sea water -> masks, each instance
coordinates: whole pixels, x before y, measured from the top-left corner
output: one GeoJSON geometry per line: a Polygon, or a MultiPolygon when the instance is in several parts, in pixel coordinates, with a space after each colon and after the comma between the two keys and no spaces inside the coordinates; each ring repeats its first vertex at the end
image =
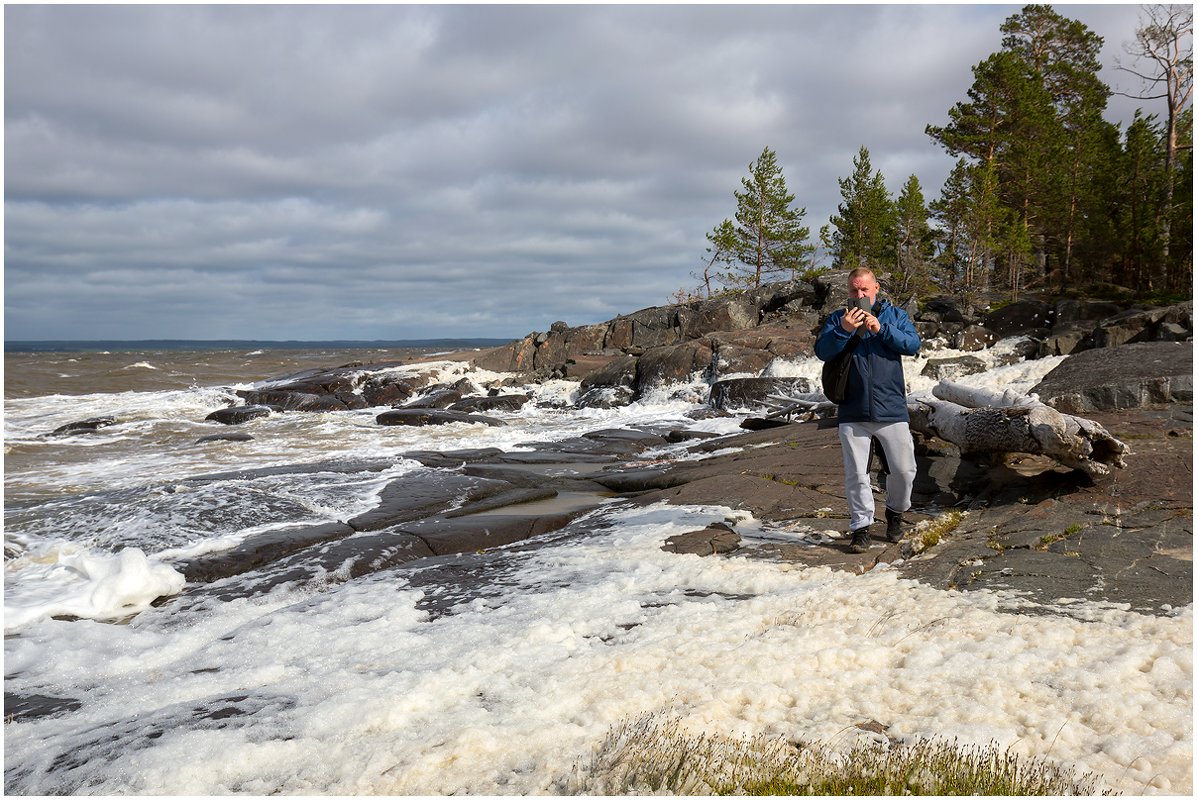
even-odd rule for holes
{"type": "MultiPolygon", "coordinates": [[[[240,426],[251,441],[196,443],[206,435],[230,430],[203,418],[257,381],[307,368],[395,359],[387,350],[226,350],[5,354],[5,691],[24,698],[38,696],[51,714],[5,720],[6,793],[169,794],[522,794],[560,791],[612,726],[648,715],[676,718],[692,732],[844,742],[859,722],[881,721],[892,738],[944,737],[1007,748],[1101,775],[1105,785],[1131,794],[1192,791],[1192,606],[1149,617],[1116,605],[1070,604],[1070,615],[1012,615],[1020,599],[994,592],[946,592],[905,579],[883,565],[862,575],[778,562],[675,555],[659,550],[665,538],[734,516],[740,531],[760,526],[745,513],[724,507],[605,504],[533,549],[512,547],[491,555],[488,591],[430,606],[430,596],[451,592],[400,568],[325,586],[282,586],[255,598],[187,605],[151,603],[183,588],[176,560],[231,548],[248,535],[287,526],[343,520],[373,508],[384,485],[419,467],[404,452],[489,447],[517,450],[603,428],[669,424],[724,435],[738,432],[739,418],[693,421],[686,416],[707,399],[702,378],[658,390],[631,406],[602,411],[569,405],[578,385],[558,380],[525,387],[535,400],[518,413],[495,413],[507,426],[383,427],[373,422],[378,409],[323,414],[281,413],[240,426]],[[88,435],[46,436],[60,426],[98,416],[116,421],[88,435]],[[372,470],[299,471],[289,465],[372,462],[372,470]],[[242,479],[200,483],[196,477],[250,468],[278,468],[242,479]]],[[[1001,365],[961,382],[1027,391],[1061,359],[1001,365]]],[[[395,368],[448,381],[468,376],[481,385],[502,377],[445,360],[395,368]]],[[[817,378],[819,362],[808,359],[771,364],[769,374],[817,378]]],[[[910,390],[926,392],[925,357],[905,361],[910,390]]],[[[658,448],[648,459],[694,458],[680,445],[658,448]]],[[[980,355],[997,366],[1002,346],[980,355]]]]}

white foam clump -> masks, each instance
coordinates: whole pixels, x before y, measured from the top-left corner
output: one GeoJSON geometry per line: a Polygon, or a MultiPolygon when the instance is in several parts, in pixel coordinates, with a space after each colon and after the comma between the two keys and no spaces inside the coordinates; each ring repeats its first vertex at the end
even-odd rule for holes
{"type": "Polygon", "coordinates": [[[185,577],[171,566],[149,559],[140,548],[126,548],[115,554],[104,554],[64,544],[39,557],[24,556],[7,564],[4,597],[4,626],[6,634],[39,619],[63,615],[96,620],[120,619],[144,610],[158,597],[180,593],[185,583],[185,577]]]}

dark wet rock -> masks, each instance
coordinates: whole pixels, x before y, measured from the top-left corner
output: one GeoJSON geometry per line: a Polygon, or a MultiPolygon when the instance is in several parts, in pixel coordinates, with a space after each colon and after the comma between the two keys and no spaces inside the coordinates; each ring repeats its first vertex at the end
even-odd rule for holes
{"type": "Polygon", "coordinates": [[[217,410],[204,417],[206,421],[212,421],[227,425],[236,425],[245,423],[251,420],[267,417],[272,413],[272,408],[265,405],[234,406],[217,410]]]}
{"type": "Polygon", "coordinates": [[[195,444],[199,444],[219,441],[242,442],[255,440],[253,436],[244,432],[231,432],[228,433],[208,435],[197,439],[195,444]]]}
{"type": "Polygon", "coordinates": [[[287,411],[322,412],[352,410],[395,403],[405,400],[427,381],[427,376],[411,376],[397,377],[392,371],[403,363],[400,361],[366,365],[354,363],[330,369],[315,368],[268,380],[249,390],[237,390],[236,394],[250,405],[271,405],[287,411]]]}
{"type": "Polygon", "coordinates": [[[179,482],[187,484],[226,481],[243,481],[272,476],[310,474],[323,472],[345,474],[364,472],[379,472],[393,466],[394,461],[389,459],[362,460],[334,460],[257,468],[251,468],[189,477],[179,482]]]}
{"type": "Polygon", "coordinates": [[[913,327],[920,338],[924,349],[936,342],[937,339],[941,340],[941,344],[947,344],[947,338],[942,336],[940,324],[937,322],[922,320],[913,320],[913,327]]]}
{"type": "Polygon", "coordinates": [[[479,449],[467,449],[444,451],[414,451],[403,454],[404,457],[417,461],[426,467],[454,469],[468,463],[491,460],[502,455],[503,451],[497,448],[483,448],[479,449]]]}
{"type": "MultiPolygon", "coordinates": [[[[1099,348],[1110,347],[1131,343],[1161,340],[1160,326],[1170,324],[1192,333],[1192,303],[1188,302],[1169,307],[1149,308],[1133,308],[1103,320],[1094,330],[1092,336],[1094,346],[1099,348]]],[[[1177,341],[1175,328],[1171,328],[1163,339],[1177,341]]]]}
{"type": "Polygon", "coordinates": [[[1094,347],[1093,334],[1096,325],[1095,321],[1074,321],[1056,325],[1051,331],[1039,347],[1037,355],[1041,357],[1067,355],[1094,347]]]}
{"type": "Polygon", "coordinates": [[[507,507],[547,500],[558,496],[558,491],[547,487],[537,488],[515,488],[503,491],[474,502],[467,503],[456,509],[443,513],[442,517],[449,519],[469,515],[475,515],[507,507]]]}
{"type": "Polygon", "coordinates": [[[5,721],[20,721],[51,717],[64,713],[74,711],[82,707],[82,702],[73,698],[64,698],[32,693],[4,692],[4,713],[5,721]]]}
{"type": "Polygon", "coordinates": [[[526,394],[501,395],[465,398],[453,404],[448,408],[452,411],[458,411],[471,413],[497,411],[518,411],[530,400],[531,396],[526,394]]]}
{"type": "Polygon", "coordinates": [[[632,493],[669,488],[687,482],[685,477],[665,469],[634,469],[630,470],[616,471],[596,475],[593,477],[596,482],[614,491],[624,493],[632,493]]]}
{"type": "Polygon", "coordinates": [[[936,380],[953,380],[964,376],[976,374],[986,371],[988,367],[987,363],[978,357],[970,356],[947,358],[929,359],[920,374],[936,380]]]}
{"type": "Polygon", "coordinates": [[[703,407],[689,411],[684,416],[688,419],[698,421],[711,419],[732,417],[731,413],[721,409],[709,407],[703,407]]]}
{"type": "Polygon", "coordinates": [[[1055,309],[1046,302],[1028,299],[1012,303],[985,315],[982,321],[984,327],[1001,337],[1032,332],[1045,333],[1054,323],[1055,309]]]}
{"type": "Polygon", "coordinates": [[[610,360],[603,366],[583,377],[580,382],[582,390],[587,390],[594,387],[621,387],[631,389],[635,381],[637,366],[637,358],[625,355],[615,359],[610,360]]]}
{"type": "Polygon", "coordinates": [[[484,550],[521,541],[562,528],[577,515],[569,513],[540,515],[490,514],[478,514],[454,518],[433,518],[402,525],[398,531],[418,537],[437,555],[442,555],[484,550]]]}
{"type": "Polygon", "coordinates": [[[315,412],[334,412],[368,407],[366,401],[348,390],[334,394],[316,394],[286,389],[267,389],[265,390],[238,390],[237,394],[243,398],[249,405],[265,405],[288,411],[315,412]]]}
{"type": "Polygon", "coordinates": [[[691,380],[696,373],[702,373],[710,367],[712,360],[712,349],[706,342],[693,341],[677,345],[647,349],[639,358],[637,362],[634,383],[635,393],[639,396],[654,387],[691,380]]]}
{"type": "Polygon", "coordinates": [[[954,336],[953,344],[956,349],[971,352],[979,351],[993,346],[1001,338],[995,333],[982,325],[968,325],[960,332],[954,336]]]}
{"type": "Polygon", "coordinates": [[[517,452],[507,453],[488,461],[496,463],[521,465],[558,464],[574,463],[581,464],[609,464],[615,461],[615,456],[604,453],[594,452],[585,452],[574,450],[562,450],[544,449],[527,452],[517,452]]]}
{"type": "Polygon", "coordinates": [[[410,382],[377,375],[366,378],[361,388],[362,397],[368,406],[388,406],[401,403],[409,399],[416,392],[416,387],[410,382]]]}
{"type": "Polygon", "coordinates": [[[736,409],[759,409],[765,406],[767,398],[772,395],[790,395],[812,392],[811,382],[805,378],[792,378],[762,377],[760,378],[749,378],[727,379],[713,384],[709,402],[714,408],[725,410],[736,409]]]}
{"type": "Polygon", "coordinates": [[[1133,408],[1155,403],[1192,402],[1193,378],[1192,345],[1187,343],[1145,342],[1081,352],[1068,357],[1031,390],[1044,402],[1066,413],[1081,414],[1094,411],[1133,408]]]}
{"type": "Polygon", "coordinates": [[[549,488],[567,492],[596,493],[606,492],[607,488],[592,479],[603,473],[604,464],[587,464],[575,461],[542,464],[483,463],[467,464],[462,468],[463,474],[507,482],[517,487],[532,488],[549,488]]]}
{"type": "Polygon", "coordinates": [[[441,425],[455,423],[480,423],[490,426],[502,426],[506,424],[502,421],[494,418],[441,409],[404,408],[393,410],[379,414],[375,421],[381,425],[403,425],[414,426],[441,425]]]}
{"type": "Polygon", "coordinates": [[[739,427],[745,430],[752,431],[758,431],[790,425],[792,421],[781,418],[772,418],[748,417],[741,421],[739,427]]]}
{"type": "Polygon", "coordinates": [[[734,551],[739,545],[741,538],[731,527],[724,523],[716,522],[701,530],[684,533],[667,538],[661,550],[673,553],[706,556],[734,551]]]}
{"type": "Polygon", "coordinates": [[[108,416],[101,417],[95,417],[66,424],[55,429],[51,432],[51,436],[61,436],[93,433],[99,429],[116,424],[116,418],[108,416]]]}
{"type": "Polygon", "coordinates": [[[376,507],[349,520],[348,525],[357,531],[373,531],[439,514],[462,504],[474,503],[512,489],[512,485],[506,482],[439,471],[422,471],[395,479],[382,489],[376,507]]]}
{"type": "Polygon", "coordinates": [[[716,378],[721,378],[725,376],[747,373],[757,377],[775,358],[769,351],[735,345],[726,345],[721,347],[715,353],[711,363],[711,375],[716,378]]]}
{"type": "Polygon", "coordinates": [[[720,435],[712,432],[689,429],[673,429],[665,435],[666,441],[670,443],[678,443],[691,440],[697,440],[718,438],[720,435]]]}
{"type": "Polygon", "coordinates": [[[187,587],[181,596],[176,596],[167,602],[187,609],[213,602],[255,597],[284,586],[323,588],[371,574],[398,567],[432,556],[432,551],[422,539],[409,534],[390,532],[367,532],[317,544],[264,565],[258,569],[195,587],[187,587]]]}
{"type": "Polygon", "coordinates": [[[318,543],[345,538],[355,532],[351,527],[342,523],[331,523],[319,525],[291,527],[264,532],[250,536],[234,547],[228,550],[191,559],[174,565],[186,578],[188,582],[207,583],[231,576],[242,574],[318,543]]]}
{"type": "MultiPolygon", "coordinates": [[[[632,446],[631,450],[642,450],[648,447],[665,444],[665,440],[662,436],[649,432],[632,429],[615,428],[617,429],[603,429],[587,432],[582,435],[582,439],[603,443],[619,443],[623,446],[628,445],[632,446]]],[[[621,452],[626,452],[623,447],[621,447],[621,452]]]]}
{"type": "Polygon", "coordinates": [[[450,388],[446,388],[430,392],[418,399],[404,405],[402,409],[447,409],[462,400],[462,394],[460,390],[450,388]]]}
{"type": "Polygon", "coordinates": [[[1091,329],[1100,321],[1119,314],[1125,309],[1117,303],[1102,301],[1071,299],[1058,301],[1055,308],[1056,312],[1055,321],[1057,325],[1086,321],[1091,322],[1091,329]]]}
{"type": "Polygon", "coordinates": [[[581,390],[574,404],[579,408],[588,408],[607,409],[630,405],[634,399],[634,392],[630,387],[618,386],[593,386],[581,390]]]}
{"type": "Polygon", "coordinates": [[[958,301],[954,298],[947,296],[941,296],[930,299],[923,303],[922,308],[915,316],[916,320],[934,323],[964,323],[966,319],[966,311],[962,309],[958,301]]]}

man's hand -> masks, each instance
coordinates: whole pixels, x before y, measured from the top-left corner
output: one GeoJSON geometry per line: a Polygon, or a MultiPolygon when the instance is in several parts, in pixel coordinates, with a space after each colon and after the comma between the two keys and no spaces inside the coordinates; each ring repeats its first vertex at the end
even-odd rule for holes
{"type": "Polygon", "coordinates": [[[854,333],[859,328],[863,326],[872,333],[877,334],[880,330],[880,323],[874,315],[857,308],[847,310],[841,321],[841,325],[844,330],[849,333],[854,333]]]}

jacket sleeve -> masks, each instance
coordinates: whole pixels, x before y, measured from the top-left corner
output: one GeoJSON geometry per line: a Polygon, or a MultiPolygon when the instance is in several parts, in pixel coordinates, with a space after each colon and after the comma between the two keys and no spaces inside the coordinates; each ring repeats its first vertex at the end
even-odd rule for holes
{"type": "Polygon", "coordinates": [[[827,361],[833,358],[845,348],[852,335],[844,330],[840,323],[845,310],[841,309],[833,312],[826,319],[815,342],[814,349],[816,356],[822,361],[827,361]]]}
{"type": "Polygon", "coordinates": [[[910,318],[905,311],[892,307],[893,314],[887,316],[891,318],[883,323],[879,332],[883,344],[891,350],[901,355],[912,356],[918,355],[922,342],[910,318]]]}

